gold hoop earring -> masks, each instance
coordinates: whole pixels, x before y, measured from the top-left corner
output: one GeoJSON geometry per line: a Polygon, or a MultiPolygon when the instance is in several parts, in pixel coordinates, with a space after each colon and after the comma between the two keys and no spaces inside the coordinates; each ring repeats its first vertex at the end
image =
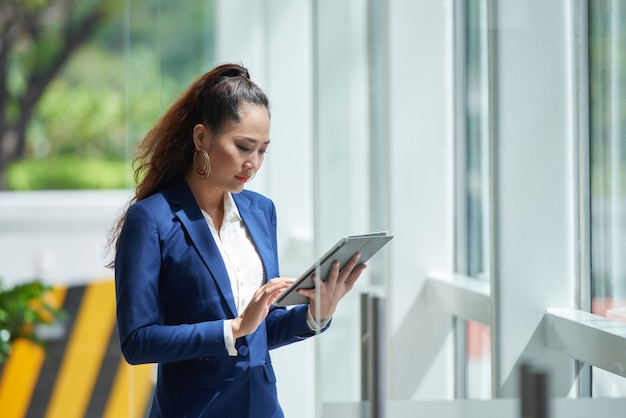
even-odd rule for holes
{"type": "Polygon", "coordinates": [[[207,151],[203,149],[194,151],[193,162],[194,168],[196,172],[200,177],[202,179],[206,179],[209,177],[211,169],[210,157],[207,151]],[[200,167],[196,164],[197,156],[200,151],[203,157],[202,165],[200,167]]]}

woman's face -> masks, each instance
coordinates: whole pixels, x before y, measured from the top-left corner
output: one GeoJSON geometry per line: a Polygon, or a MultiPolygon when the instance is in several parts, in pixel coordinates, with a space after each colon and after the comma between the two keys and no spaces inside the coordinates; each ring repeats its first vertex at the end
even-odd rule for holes
{"type": "Polygon", "coordinates": [[[216,136],[211,134],[203,125],[196,126],[203,128],[202,141],[202,146],[208,153],[210,157],[211,169],[207,181],[216,188],[227,192],[238,193],[242,191],[246,182],[250,180],[260,168],[269,145],[270,118],[268,111],[264,106],[243,106],[239,111],[240,122],[227,124],[223,130],[216,136]]]}

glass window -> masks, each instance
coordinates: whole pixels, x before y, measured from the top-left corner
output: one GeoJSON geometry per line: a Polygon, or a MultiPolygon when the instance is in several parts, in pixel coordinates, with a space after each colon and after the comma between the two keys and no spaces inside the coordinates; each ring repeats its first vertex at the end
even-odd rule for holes
{"type": "Polygon", "coordinates": [[[141,140],[158,118],[183,91],[190,84],[198,77],[214,65],[215,36],[214,1],[193,3],[181,7],[179,2],[172,0],[157,0],[146,2],[134,2],[126,0],[124,4],[124,18],[115,24],[124,28],[123,53],[125,68],[125,86],[126,128],[128,136],[127,149],[127,158],[132,159],[135,145],[141,140]]]}
{"type": "MultiPolygon", "coordinates": [[[[119,75],[124,82],[125,143],[124,164],[130,167],[134,154],[134,149],[158,118],[195,79],[215,65],[215,1],[191,2],[182,7],[180,2],[173,0],[156,0],[145,2],[134,2],[125,0],[119,18],[112,21],[104,30],[111,33],[122,33],[121,51],[117,51],[124,64],[124,73],[119,75]]],[[[145,416],[150,405],[150,397],[146,390],[151,390],[154,377],[152,367],[135,367],[122,362],[118,373],[120,377],[116,383],[117,397],[109,402],[107,412],[111,416],[145,416]]],[[[134,181],[129,177],[127,187],[134,188],[134,181]]]]}
{"type": "MultiPolygon", "coordinates": [[[[486,0],[457,1],[457,52],[459,60],[457,83],[457,202],[459,217],[457,227],[457,271],[468,276],[481,280],[489,280],[489,126],[488,41],[488,9],[486,0]]],[[[478,323],[459,321],[457,328],[457,356],[458,360],[457,375],[457,396],[472,398],[489,398],[491,390],[490,377],[490,329],[478,323]]]]}
{"type": "Polygon", "coordinates": [[[0,186],[12,190],[121,189],[134,187],[131,168],[127,161],[132,157],[133,147],[145,134],[167,105],[196,77],[209,67],[213,58],[214,1],[200,2],[180,7],[180,2],[172,0],[155,0],[144,2],[124,1],[105,6],[91,1],[76,7],[69,1],[54,7],[42,1],[36,5],[16,4],[10,8],[24,26],[43,24],[39,31],[16,30],[21,34],[10,46],[7,65],[8,86],[12,98],[8,109],[11,125],[23,143],[8,155],[0,169],[0,186]],[[79,27],[86,24],[85,29],[67,32],[68,27],[79,27]],[[63,40],[70,32],[72,41],[63,40]],[[24,94],[33,99],[23,100],[24,94]]]}
{"type": "MultiPolygon", "coordinates": [[[[317,254],[321,254],[341,236],[353,234],[367,229],[369,215],[367,175],[368,171],[369,151],[362,140],[369,137],[368,114],[368,94],[366,28],[367,16],[366,2],[360,0],[351,2],[317,1],[314,8],[314,20],[315,122],[315,245],[317,254]],[[341,210],[334,204],[327,202],[342,202],[341,210]]],[[[319,358],[324,359],[317,368],[319,388],[318,401],[321,409],[325,403],[360,400],[360,328],[359,293],[368,283],[370,277],[368,273],[341,303],[333,318],[333,327],[321,338],[315,340],[319,358]]]]}
{"type": "MultiPolygon", "coordinates": [[[[592,215],[591,234],[592,251],[591,260],[592,290],[592,313],[611,319],[626,322],[626,229],[626,52],[623,47],[626,37],[626,4],[618,0],[590,0],[589,5],[589,68],[590,90],[591,190],[591,211],[592,215]]],[[[624,396],[626,392],[626,379],[608,373],[598,369],[593,369],[592,396],[624,396]]]]}
{"type": "Polygon", "coordinates": [[[474,0],[466,2],[465,51],[465,124],[464,128],[465,148],[464,158],[465,176],[464,185],[466,210],[465,264],[464,268],[469,276],[479,278],[489,278],[489,201],[488,197],[489,175],[489,130],[488,121],[489,109],[488,105],[487,28],[487,0],[474,0]]]}

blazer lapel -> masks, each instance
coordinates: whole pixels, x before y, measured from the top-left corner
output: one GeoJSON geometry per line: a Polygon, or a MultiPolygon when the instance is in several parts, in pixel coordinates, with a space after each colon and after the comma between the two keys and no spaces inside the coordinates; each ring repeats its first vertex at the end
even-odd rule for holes
{"type": "Polygon", "coordinates": [[[174,212],[183,225],[201,258],[215,281],[230,309],[232,317],[238,316],[230,281],[227,271],[219,251],[204,217],[191,191],[184,180],[182,180],[171,188],[171,193],[174,212]]]}
{"type": "Polygon", "coordinates": [[[232,194],[240,214],[257,249],[265,270],[266,279],[269,280],[279,273],[273,267],[271,271],[269,266],[276,266],[276,261],[274,255],[274,250],[270,238],[271,236],[265,213],[251,204],[251,200],[241,192],[240,194],[232,194]]]}

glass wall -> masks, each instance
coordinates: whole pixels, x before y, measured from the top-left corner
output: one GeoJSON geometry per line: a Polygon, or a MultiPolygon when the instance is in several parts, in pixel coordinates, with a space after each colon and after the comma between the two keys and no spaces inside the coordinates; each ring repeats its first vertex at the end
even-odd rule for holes
{"type": "MultiPolygon", "coordinates": [[[[367,0],[356,0],[341,2],[326,0],[313,2],[314,64],[314,85],[315,105],[314,109],[315,187],[315,246],[317,254],[322,254],[342,236],[370,232],[370,193],[376,193],[370,186],[370,127],[369,122],[370,87],[368,79],[367,20],[367,0]]],[[[333,326],[317,342],[319,404],[322,411],[324,404],[332,402],[359,401],[361,397],[360,292],[381,291],[380,287],[372,289],[370,266],[353,291],[344,299],[335,315],[333,326]]]]}
{"type": "Polygon", "coordinates": [[[180,7],[180,3],[174,0],[154,0],[146,2],[134,2],[125,0],[122,14],[112,30],[120,30],[122,34],[122,44],[125,67],[125,112],[126,118],[128,159],[132,158],[133,148],[143,137],[160,116],[186,87],[215,64],[215,6],[213,1],[198,2],[180,7]]]}
{"type": "MultiPolygon", "coordinates": [[[[354,0],[343,2],[324,0],[313,2],[314,105],[315,193],[315,248],[319,255],[342,236],[390,230],[387,216],[388,196],[388,150],[389,144],[387,91],[386,87],[387,19],[386,2],[377,0],[354,0]]],[[[333,326],[317,342],[318,404],[320,413],[324,416],[326,405],[339,402],[359,402],[372,399],[374,390],[386,394],[383,373],[373,378],[373,359],[374,329],[368,329],[368,315],[372,314],[372,298],[384,301],[389,278],[386,271],[387,249],[369,260],[367,269],[352,292],[343,299],[333,320],[333,326]]],[[[384,326],[386,318],[379,318],[379,325],[384,326]]]]}
{"type": "MultiPolygon", "coordinates": [[[[119,75],[124,81],[125,90],[124,98],[126,165],[131,166],[135,147],[162,114],[193,81],[215,65],[215,1],[185,3],[185,8],[177,0],[153,0],[146,2],[136,2],[125,0],[118,19],[112,20],[110,31],[118,33],[120,51],[124,60],[124,73],[119,75]]],[[[117,372],[118,376],[113,387],[103,416],[134,417],[144,417],[150,405],[152,388],[155,376],[153,365],[131,366],[122,361],[117,372]]],[[[129,176],[127,183],[129,188],[134,188],[134,179],[129,176]]]]}
{"type": "MultiPolygon", "coordinates": [[[[626,230],[626,53],[623,46],[626,41],[626,5],[623,1],[599,0],[589,0],[589,64],[590,86],[591,195],[592,231],[592,312],[617,321],[626,322],[626,230]]],[[[626,379],[612,375],[594,368],[592,392],[594,396],[626,396],[626,379]]]]}
{"type": "MultiPolygon", "coordinates": [[[[623,322],[626,264],[620,255],[626,250],[624,208],[624,106],[626,15],[624,1],[466,0],[451,1],[319,0],[284,1],[218,0],[188,4],[170,0],[126,1],[100,37],[122,56],[122,69],[107,73],[123,93],[124,132],[112,134],[123,139],[127,166],[134,147],[166,107],[193,79],[218,62],[242,61],[269,95],[272,106],[272,147],[262,173],[250,187],[267,194],[278,204],[281,274],[296,275],[343,235],[389,229],[395,239],[370,265],[355,289],[340,305],[331,328],[321,337],[272,351],[280,400],[288,416],[367,416],[363,340],[361,319],[363,295],[381,297],[386,303],[386,372],[382,378],[390,411],[405,411],[391,416],[514,416],[518,403],[517,369],[524,360],[549,368],[561,416],[583,416],[590,403],[566,404],[581,383],[575,359],[554,348],[554,339],[580,335],[573,320],[561,329],[545,313],[560,308],[580,315],[580,259],[587,256],[579,231],[580,213],[591,207],[593,313],[623,322]],[[585,78],[576,66],[580,11],[589,5],[590,155],[578,155],[577,77],[585,78]],[[580,196],[578,159],[590,157],[591,203],[580,196]],[[460,290],[449,282],[433,290],[432,271],[461,276],[470,285],[460,290]],[[450,320],[458,311],[471,312],[476,299],[483,303],[473,321],[450,320]],[[457,356],[452,355],[453,328],[457,338],[457,356]],[[474,285],[492,293],[466,291],[474,285]]],[[[113,335],[109,340],[114,365],[96,377],[98,394],[113,416],[144,416],[153,377],[151,368],[132,368],[122,361],[113,335]]],[[[592,390],[594,397],[625,397],[624,379],[594,368],[592,390]]],[[[605,356],[619,365],[620,353],[605,356]]],[[[89,300],[107,300],[94,293],[89,300]]],[[[87,407],[96,412],[95,400],[87,407]]]]}
{"type": "Polygon", "coordinates": [[[463,59],[465,72],[464,88],[461,94],[464,94],[464,122],[460,127],[463,131],[464,143],[458,148],[464,150],[463,161],[464,173],[462,185],[465,192],[465,225],[466,233],[463,241],[464,265],[459,270],[478,279],[488,280],[490,267],[489,252],[489,163],[489,79],[488,56],[489,52],[488,37],[488,0],[473,0],[458,3],[464,18],[464,31],[462,40],[465,47],[463,59]]]}
{"type": "MultiPolygon", "coordinates": [[[[0,365],[0,414],[4,417],[43,416],[84,416],[145,417],[154,381],[153,365],[129,366],[121,355],[115,321],[115,292],[106,245],[107,232],[131,196],[134,183],[130,167],[135,147],[165,109],[190,82],[214,64],[215,35],[214,1],[184,3],[169,0],[127,1],[86,1],[2,2],[0,15],[1,49],[0,92],[0,111],[15,121],[15,116],[28,123],[22,158],[12,164],[8,191],[0,191],[0,277],[11,284],[38,279],[55,287],[49,302],[67,312],[59,324],[35,330],[48,349],[21,343],[14,345],[9,362],[0,365]],[[8,90],[15,95],[7,102],[8,90]]],[[[0,159],[5,163],[6,125],[0,121],[0,159]]]]}
{"type": "MultiPolygon", "coordinates": [[[[490,276],[490,242],[489,238],[490,204],[489,116],[489,79],[488,0],[455,1],[456,34],[457,74],[456,89],[457,105],[456,170],[457,202],[456,253],[457,271],[477,280],[488,281],[490,276]]],[[[457,396],[472,398],[489,398],[491,393],[490,364],[490,328],[473,321],[459,321],[457,327],[457,396]]]]}

